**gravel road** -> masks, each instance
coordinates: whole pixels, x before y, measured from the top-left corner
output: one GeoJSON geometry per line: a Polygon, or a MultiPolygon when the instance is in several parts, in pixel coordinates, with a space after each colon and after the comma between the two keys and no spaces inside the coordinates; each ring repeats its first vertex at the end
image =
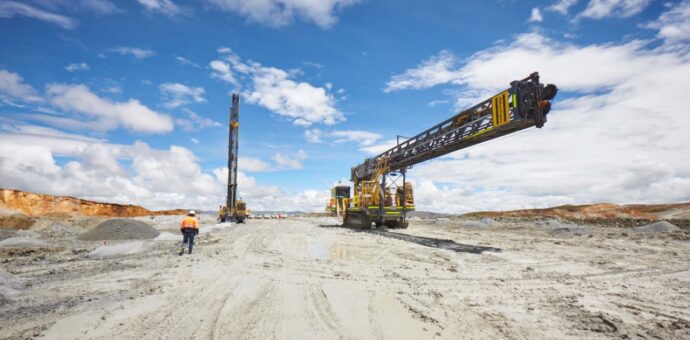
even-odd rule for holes
{"type": "Polygon", "coordinates": [[[285,220],[251,220],[245,225],[214,226],[201,234],[193,255],[177,256],[178,242],[163,239],[152,242],[149,252],[117,258],[97,259],[87,255],[103,243],[78,240],[73,234],[50,238],[39,248],[0,248],[0,277],[9,287],[0,297],[0,338],[97,339],[412,339],[639,338],[690,339],[690,245],[687,231],[651,234],[628,233],[624,229],[583,226],[567,229],[521,222],[483,222],[446,219],[415,220],[407,230],[359,231],[337,227],[334,218],[294,218],[285,220]]]}

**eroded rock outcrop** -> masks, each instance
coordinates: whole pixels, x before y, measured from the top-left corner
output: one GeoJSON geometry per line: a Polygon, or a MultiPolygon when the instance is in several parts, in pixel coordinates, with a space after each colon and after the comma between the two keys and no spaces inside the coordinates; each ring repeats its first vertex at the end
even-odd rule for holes
{"type": "Polygon", "coordinates": [[[9,189],[0,189],[0,206],[5,210],[14,211],[31,217],[46,216],[60,217],[81,216],[124,217],[131,217],[153,215],[169,215],[184,214],[186,210],[180,210],[152,211],[140,206],[98,202],[63,196],[58,196],[32,193],[9,189]]]}

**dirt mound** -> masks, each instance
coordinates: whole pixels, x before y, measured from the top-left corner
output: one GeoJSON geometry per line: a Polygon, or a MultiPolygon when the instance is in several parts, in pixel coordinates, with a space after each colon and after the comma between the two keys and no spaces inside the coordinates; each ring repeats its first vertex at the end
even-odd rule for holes
{"type": "Polygon", "coordinates": [[[112,219],[103,222],[93,229],[79,236],[79,239],[95,241],[96,240],[131,240],[152,239],[158,236],[161,233],[146,223],[139,221],[128,219],[112,219]]]}
{"type": "Polygon", "coordinates": [[[643,226],[637,227],[630,229],[634,232],[643,233],[658,233],[669,232],[680,231],[681,229],[674,225],[666,221],[661,221],[653,223],[643,226]]]}
{"type": "Polygon", "coordinates": [[[31,217],[20,214],[11,214],[13,215],[0,216],[0,228],[21,229],[27,229],[31,227],[35,223],[35,219],[31,217]]]}

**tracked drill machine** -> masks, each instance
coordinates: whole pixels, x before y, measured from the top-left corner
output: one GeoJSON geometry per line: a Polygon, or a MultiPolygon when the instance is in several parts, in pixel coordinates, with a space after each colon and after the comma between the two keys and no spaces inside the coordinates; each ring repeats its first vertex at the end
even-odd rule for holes
{"type": "Polygon", "coordinates": [[[525,79],[511,82],[509,88],[482,102],[406,140],[377,156],[369,159],[351,169],[351,180],[353,184],[352,197],[349,186],[337,186],[332,189],[331,197],[326,210],[343,217],[343,224],[348,227],[361,228],[370,228],[374,223],[377,227],[404,228],[408,226],[407,213],[415,209],[412,185],[406,181],[406,171],[416,164],[462,149],[519,131],[534,126],[541,128],[546,121],[546,116],[551,108],[551,100],[557,95],[557,86],[550,84],[545,86],[539,82],[539,74],[535,72],[525,79]]]}
{"type": "Polygon", "coordinates": [[[239,131],[239,95],[232,93],[232,102],[229,115],[229,136],[228,167],[228,182],[226,205],[221,208],[219,219],[222,222],[231,222],[244,223],[247,215],[246,203],[241,200],[237,199],[237,179],[239,131]]]}

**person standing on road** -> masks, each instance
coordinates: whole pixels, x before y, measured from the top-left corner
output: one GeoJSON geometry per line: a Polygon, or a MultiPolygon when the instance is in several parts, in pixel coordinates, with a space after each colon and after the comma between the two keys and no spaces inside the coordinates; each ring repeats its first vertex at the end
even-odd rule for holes
{"type": "Polygon", "coordinates": [[[194,215],[196,215],[194,210],[190,210],[187,216],[180,224],[180,229],[183,235],[183,240],[181,248],[179,255],[183,255],[185,248],[185,246],[188,242],[188,253],[191,254],[193,249],[193,245],[195,236],[199,234],[199,225],[197,220],[194,215]]]}

